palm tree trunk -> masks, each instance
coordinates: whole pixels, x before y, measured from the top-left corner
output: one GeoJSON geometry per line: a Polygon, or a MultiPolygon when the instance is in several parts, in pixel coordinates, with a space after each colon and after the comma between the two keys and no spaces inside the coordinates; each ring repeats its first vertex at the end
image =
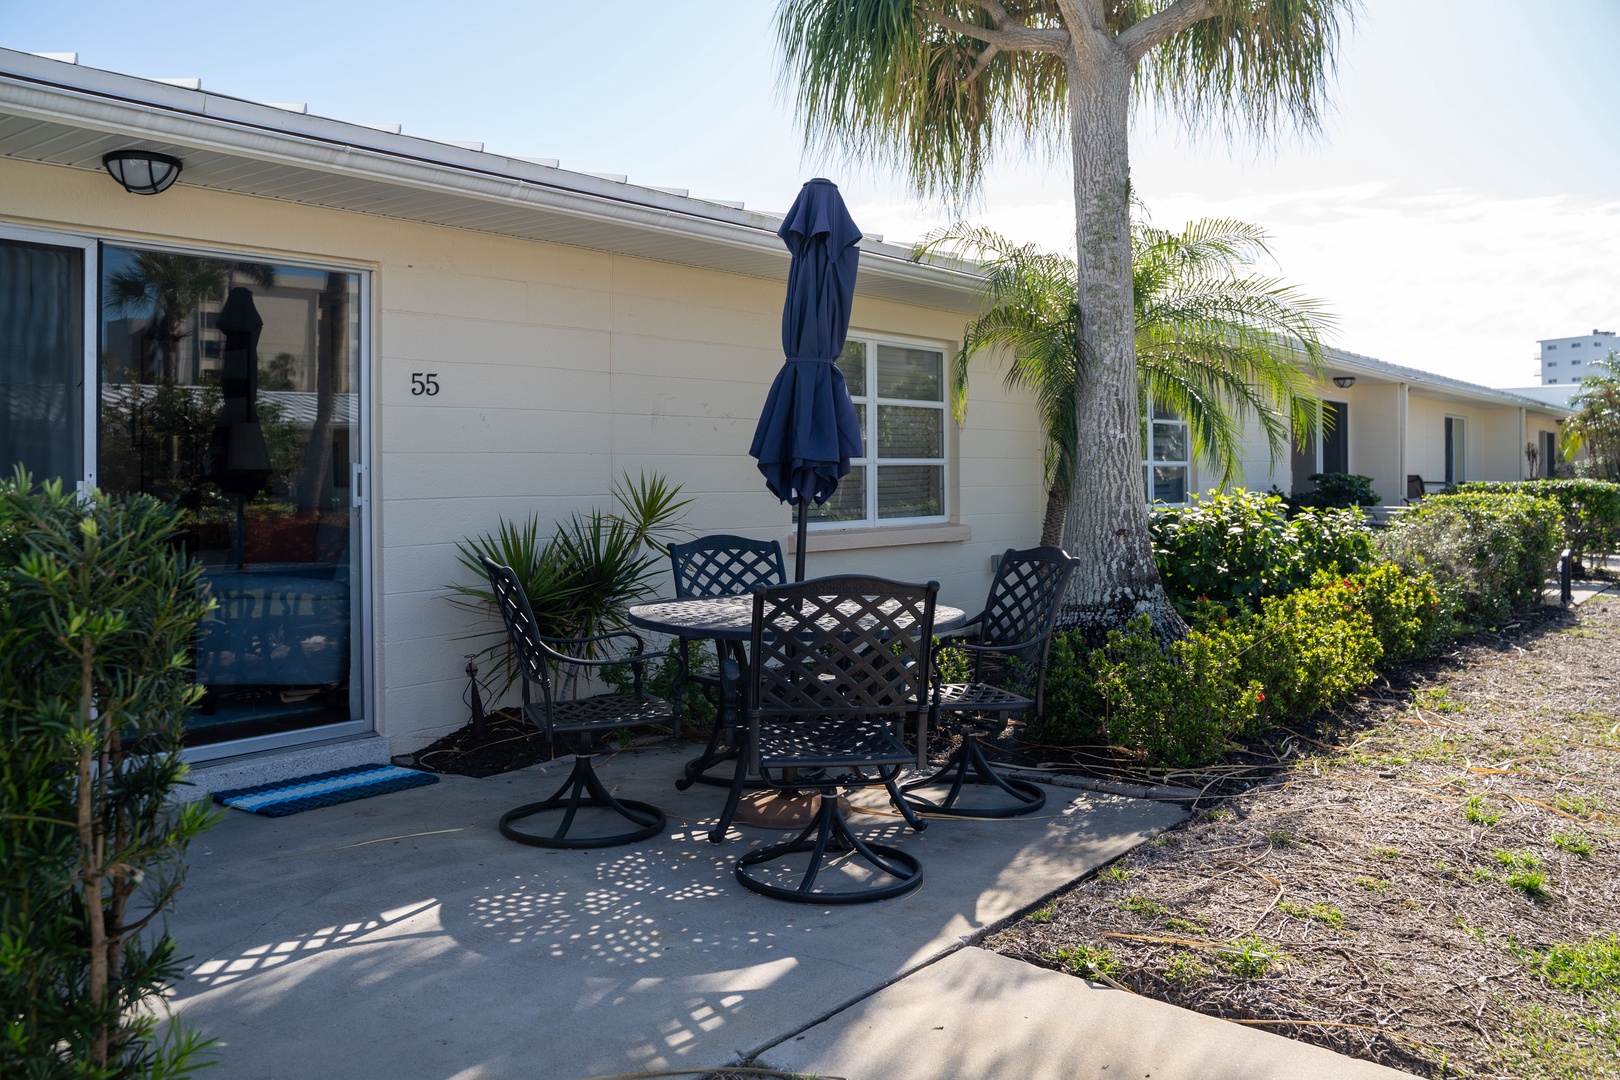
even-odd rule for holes
{"type": "Polygon", "coordinates": [[[1076,395],[1077,444],[1070,497],[1062,532],[1065,548],[1080,559],[1064,604],[1063,622],[1096,640],[1138,614],[1147,614],[1163,641],[1184,636],[1187,629],[1164,592],[1151,549],[1141,462],[1141,418],[1138,400],[1131,270],[1128,145],[1132,66],[1121,53],[1098,48],[1081,58],[1085,35],[1077,33],[1068,60],[1068,89],[1074,169],[1079,295],[1083,336],[1093,358],[1081,372],[1076,395]]]}
{"type": "Polygon", "coordinates": [[[1054,479],[1050,485],[1047,497],[1040,542],[1044,546],[1057,546],[1061,544],[1066,514],[1070,499],[1070,490],[1068,484],[1060,479],[1054,479]]]}

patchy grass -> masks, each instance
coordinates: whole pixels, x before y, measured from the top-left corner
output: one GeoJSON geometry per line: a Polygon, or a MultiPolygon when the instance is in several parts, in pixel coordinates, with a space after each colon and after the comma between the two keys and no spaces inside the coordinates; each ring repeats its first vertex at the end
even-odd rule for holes
{"type": "Polygon", "coordinates": [[[1306,905],[1283,899],[1278,905],[1278,910],[1296,919],[1317,921],[1325,924],[1337,931],[1345,931],[1345,916],[1341,910],[1333,906],[1319,903],[1306,905]]]}
{"type": "Polygon", "coordinates": [[[1620,602],[1600,597],[1576,611],[1525,614],[1516,628],[1464,642],[1445,658],[1391,674],[1360,701],[1249,748],[1208,773],[1136,774],[1138,780],[1223,792],[1224,803],[1198,804],[1189,822],[1130,853],[1129,870],[1084,882],[1058,900],[1049,921],[1017,923],[985,942],[1002,953],[1081,974],[1087,964],[1133,991],[1216,1016],[1284,1023],[1270,1030],[1426,1077],[1533,1080],[1620,1080],[1620,821],[1611,809],[1620,800],[1620,680],[1612,676],[1620,645],[1620,602]],[[1588,634],[1552,633],[1575,625],[1588,634]]]}
{"type": "Polygon", "coordinates": [[[1501,817],[1501,813],[1488,807],[1483,796],[1476,794],[1469,797],[1465,806],[1464,816],[1467,821],[1473,824],[1489,827],[1497,825],[1501,817]]]}

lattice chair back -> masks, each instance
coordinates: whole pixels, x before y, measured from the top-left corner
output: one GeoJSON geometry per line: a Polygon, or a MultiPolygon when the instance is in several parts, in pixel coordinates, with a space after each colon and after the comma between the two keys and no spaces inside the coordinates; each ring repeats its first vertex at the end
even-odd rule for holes
{"type": "Polygon", "coordinates": [[[751,675],[748,688],[749,715],[765,720],[773,718],[820,719],[902,717],[918,714],[927,707],[929,658],[938,588],[936,581],[922,586],[871,577],[837,576],[755,591],[751,675]]]}
{"type": "Polygon", "coordinates": [[[669,545],[676,596],[681,599],[736,596],[745,595],[760,587],[781,584],[786,578],[781,544],[775,541],[764,541],[726,534],[715,534],[681,544],[669,545]]]}
{"type": "Polygon", "coordinates": [[[999,562],[979,624],[978,645],[1005,647],[1029,643],[1026,647],[1009,654],[975,653],[974,681],[994,682],[1007,688],[1037,693],[1043,678],[1048,645],[1066,589],[1078,561],[1058,547],[1045,546],[1022,550],[1008,549],[999,562]]]}
{"type": "Polygon", "coordinates": [[[541,686],[548,727],[550,723],[552,688],[550,661],[558,656],[542,639],[535,616],[525,591],[514,571],[486,556],[481,556],[501,617],[506,627],[514,659],[523,679],[523,699],[526,706],[530,700],[529,684],[541,686]]]}

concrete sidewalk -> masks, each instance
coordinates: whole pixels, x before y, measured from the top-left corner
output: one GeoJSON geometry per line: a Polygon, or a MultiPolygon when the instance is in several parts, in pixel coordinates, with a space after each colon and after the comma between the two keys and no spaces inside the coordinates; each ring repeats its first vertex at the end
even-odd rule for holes
{"type": "Polygon", "coordinates": [[[760,1063],[785,1071],[858,1080],[1091,1080],[1381,1080],[1410,1075],[1275,1035],[1097,985],[976,948],[965,948],[881,991],[823,1023],[762,1053],[760,1063]]]}
{"type": "MultiPolygon", "coordinates": [[[[1136,998],[1113,1002],[1080,981],[960,946],[1181,819],[1175,805],[1052,787],[1044,814],[1024,821],[935,821],[925,834],[913,834],[869,792],[856,801],[881,813],[853,815],[864,836],[911,850],[925,864],[926,884],[911,896],[880,904],[830,908],[779,903],[747,892],[731,878],[736,857],[781,835],[750,830],[714,847],[704,839],[723,798],[718,788],[673,789],[684,752],[654,750],[621,755],[601,768],[607,785],[665,807],[672,822],[667,835],[637,845],[594,851],[546,851],[505,841],[494,826],[503,810],[551,792],[567,766],[474,780],[448,776],[435,785],[273,820],[235,812],[193,846],[190,877],[170,925],[190,963],[173,1001],[181,1016],[221,1042],[216,1080],[421,1078],[569,1080],[642,1070],[718,1068],[772,1047],[765,1060],[841,1062],[828,1072],[855,1080],[1018,1076],[1023,1080],[1120,1075],[1095,1034],[1034,1052],[1034,1033],[1011,1022],[1008,1007],[1042,1018],[1041,1040],[1062,1029],[1162,1032],[1169,1043],[1220,1036],[1272,1047],[1254,1061],[1317,1062],[1325,1052],[1136,998]],[[1021,1065],[1013,1072],[972,1072],[956,1067],[958,1041],[1021,1065]],[[940,1048],[941,1023],[951,1035],[944,1052],[900,1066],[906,1030],[940,1048]],[[1006,972],[987,982],[976,964],[1006,972]]],[[[1178,1060],[1149,1057],[1156,1080],[1270,1077],[1267,1071],[1177,1072],[1178,1060]]]]}

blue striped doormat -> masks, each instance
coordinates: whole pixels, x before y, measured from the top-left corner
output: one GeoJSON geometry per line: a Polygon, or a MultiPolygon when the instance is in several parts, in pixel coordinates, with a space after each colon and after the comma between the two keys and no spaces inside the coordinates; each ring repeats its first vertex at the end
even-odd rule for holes
{"type": "Polygon", "coordinates": [[[436,775],[390,765],[366,765],[305,776],[262,785],[213,793],[213,799],[220,804],[264,816],[281,817],[318,807],[333,805],[439,782],[436,775]]]}

